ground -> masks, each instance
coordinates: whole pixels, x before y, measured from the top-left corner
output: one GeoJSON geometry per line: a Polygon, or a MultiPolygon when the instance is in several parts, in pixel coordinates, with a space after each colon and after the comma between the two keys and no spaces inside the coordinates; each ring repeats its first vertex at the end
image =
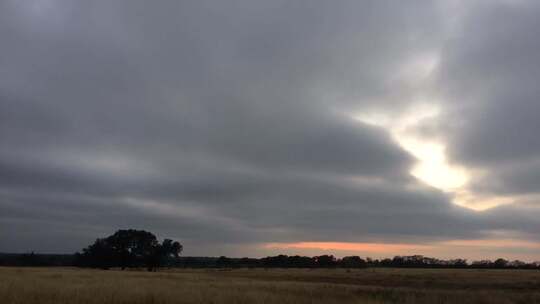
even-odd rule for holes
{"type": "Polygon", "coordinates": [[[65,268],[0,268],[0,302],[6,304],[81,304],[95,304],[100,303],[115,304],[222,303],[375,303],[487,303],[491,304],[514,303],[540,303],[540,270],[467,270],[411,269],[278,269],[195,270],[191,269],[168,270],[152,273],[141,271],[86,270],[65,268]]]}

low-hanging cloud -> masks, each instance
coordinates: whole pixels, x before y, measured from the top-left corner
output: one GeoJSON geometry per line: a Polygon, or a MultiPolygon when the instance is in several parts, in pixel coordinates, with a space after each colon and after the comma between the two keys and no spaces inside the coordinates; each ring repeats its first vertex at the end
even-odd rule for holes
{"type": "MultiPolygon", "coordinates": [[[[441,49],[445,27],[441,3],[376,1],[311,2],[226,1],[96,1],[85,3],[62,1],[5,1],[0,6],[0,172],[0,250],[74,251],[95,238],[121,227],[139,227],[184,240],[192,252],[212,254],[201,250],[210,243],[214,245],[309,241],[378,241],[425,242],[431,240],[481,238],[493,230],[506,229],[530,233],[539,225],[515,207],[508,207],[513,216],[506,218],[500,209],[481,214],[453,205],[449,195],[422,185],[408,174],[415,158],[400,147],[386,130],[359,122],[352,117],[365,110],[399,110],[413,103],[419,89],[399,72],[423,55],[441,49]]],[[[453,133],[452,148],[456,159],[483,164],[500,156],[484,152],[463,134],[480,134],[483,141],[490,141],[491,120],[477,119],[468,131],[453,133]]],[[[449,48],[449,61],[441,60],[450,88],[440,87],[453,98],[462,84],[454,65],[460,64],[460,43],[449,48]]],[[[533,101],[536,93],[530,85],[528,90],[511,89],[496,96],[520,96],[533,101]]],[[[536,127],[528,115],[535,103],[523,101],[523,120],[530,135],[536,127]]],[[[499,126],[505,126],[506,103],[502,102],[487,113],[501,113],[499,126]]],[[[525,161],[535,149],[523,148],[522,154],[509,153],[525,161]]],[[[485,96],[481,81],[476,79],[475,96],[485,96]]],[[[482,68],[468,63],[481,77],[482,68]]],[[[523,17],[523,27],[533,26],[523,17]]],[[[484,146],[493,153],[491,143],[484,146]]]]}

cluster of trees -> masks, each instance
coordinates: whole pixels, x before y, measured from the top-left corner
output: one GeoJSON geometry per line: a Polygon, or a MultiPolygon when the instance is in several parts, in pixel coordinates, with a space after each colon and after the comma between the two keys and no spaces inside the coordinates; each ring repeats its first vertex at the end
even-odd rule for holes
{"type": "Polygon", "coordinates": [[[122,269],[137,267],[145,267],[150,271],[154,271],[161,266],[172,265],[179,255],[184,247],[179,243],[166,238],[161,244],[153,233],[142,230],[120,230],[112,235],[105,238],[98,239],[91,245],[83,249],[81,253],[75,253],[75,265],[81,267],[87,267],[107,269],[114,267],[118,267],[122,269]]]}
{"type": "Polygon", "coordinates": [[[29,253],[17,254],[0,253],[0,266],[39,267],[48,266],[46,267],[57,266],[73,266],[74,260],[74,254],[39,254],[32,252],[29,253]]]}
{"type": "Polygon", "coordinates": [[[278,255],[258,259],[254,258],[230,258],[222,256],[218,258],[206,257],[182,257],[177,260],[174,267],[200,268],[312,268],[354,268],[377,267],[414,268],[486,268],[495,269],[499,268],[510,269],[540,269],[540,262],[527,263],[520,261],[508,261],[503,259],[478,261],[470,263],[464,259],[457,259],[445,260],[427,257],[421,255],[405,256],[395,256],[394,258],[378,259],[366,258],[364,259],[357,256],[348,256],[340,259],[330,255],[314,256],[316,257],[278,255]]]}
{"type": "Polygon", "coordinates": [[[458,259],[444,260],[417,255],[409,256],[396,256],[391,259],[363,259],[357,256],[349,256],[341,258],[337,258],[332,255],[324,255],[312,257],[279,255],[262,258],[230,258],[223,256],[218,258],[212,257],[178,257],[183,248],[180,243],[166,238],[161,244],[154,234],[146,231],[129,229],[130,230],[120,230],[108,237],[97,239],[95,242],[74,255],[41,255],[33,253],[25,254],[0,254],[0,266],[74,266],[106,269],[113,268],[146,268],[150,271],[155,271],[158,267],[229,268],[237,268],[242,267],[253,268],[258,267],[273,268],[346,268],[387,267],[433,268],[529,269],[540,269],[540,262],[528,263],[517,260],[509,261],[504,259],[475,261],[469,264],[466,259],[458,259]]]}
{"type": "Polygon", "coordinates": [[[317,268],[315,267],[324,268],[341,267],[350,268],[364,268],[368,266],[365,260],[357,256],[348,256],[341,259],[337,259],[332,255],[324,255],[312,257],[300,256],[293,256],[279,255],[272,257],[268,257],[260,259],[260,266],[265,267],[281,267],[286,268],[290,267],[295,268],[317,268]]]}
{"type": "Polygon", "coordinates": [[[173,266],[175,267],[196,268],[331,268],[335,267],[352,268],[364,268],[368,266],[365,260],[357,256],[350,256],[339,259],[331,255],[324,255],[312,257],[294,255],[296,256],[278,255],[261,258],[232,258],[221,256],[217,258],[213,257],[180,257],[173,266]]]}
{"type": "Polygon", "coordinates": [[[151,258],[138,255],[128,258],[129,263],[122,262],[117,258],[113,258],[119,254],[109,255],[85,255],[86,250],[75,255],[58,255],[29,253],[25,254],[0,254],[0,266],[72,266],[102,268],[120,267],[146,267],[153,270],[160,266],[186,268],[359,268],[372,267],[425,268],[464,268],[487,269],[540,269],[540,262],[527,263],[519,260],[510,261],[503,259],[474,261],[470,263],[463,259],[442,260],[419,255],[407,256],[397,256],[393,258],[380,259],[362,258],[355,256],[351,256],[338,259],[331,255],[325,255],[312,257],[279,255],[262,258],[231,258],[223,256],[219,257],[180,257],[174,254],[155,256],[151,258]]]}
{"type": "Polygon", "coordinates": [[[368,265],[374,267],[402,267],[425,268],[476,268],[499,269],[540,269],[540,262],[527,263],[519,260],[510,261],[500,258],[494,261],[488,260],[474,261],[470,263],[465,259],[456,259],[444,260],[421,256],[423,255],[415,255],[411,256],[397,256],[392,259],[372,260],[368,258],[368,265]]]}
{"type": "Polygon", "coordinates": [[[368,262],[371,266],[376,267],[401,267],[424,268],[463,268],[470,267],[466,259],[457,259],[445,260],[422,256],[423,255],[414,255],[412,256],[396,256],[392,259],[387,258],[379,260],[373,260],[369,259],[368,262]]]}
{"type": "Polygon", "coordinates": [[[515,260],[511,261],[500,258],[494,261],[487,260],[475,261],[469,267],[476,268],[497,268],[501,269],[505,268],[526,269],[533,269],[537,268],[540,269],[540,262],[528,263],[519,260],[515,260]]]}
{"type": "MultiPolygon", "coordinates": [[[[207,261],[207,266],[224,268],[247,267],[282,268],[326,268],[335,267],[358,268],[363,268],[367,267],[366,261],[357,256],[351,256],[340,259],[335,258],[333,255],[324,255],[312,257],[302,256],[297,255],[293,256],[281,255],[276,256],[271,256],[259,259],[247,258],[229,258],[222,256],[213,261],[207,261]]],[[[189,264],[190,260],[185,260],[184,265],[190,268],[189,264]]]]}

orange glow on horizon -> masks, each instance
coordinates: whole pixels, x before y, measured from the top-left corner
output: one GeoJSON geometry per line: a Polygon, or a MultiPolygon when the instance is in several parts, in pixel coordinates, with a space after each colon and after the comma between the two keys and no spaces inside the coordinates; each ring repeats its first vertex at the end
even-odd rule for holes
{"type": "Polygon", "coordinates": [[[406,250],[430,249],[431,245],[405,244],[372,243],[360,243],[338,242],[299,242],[295,243],[270,243],[265,245],[264,248],[275,249],[311,249],[326,250],[349,251],[377,252],[382,253],[400,252],[406,250]]]}
{"type": "Polygon", "coordinates": [[[501,257],[509,259],[518,259],[532,261],[539,261],[540,255],[533,252],[540,252],[540,243],[522,239],[516,239],[502,238],[500,239],[491,238],[487,239],[460,239],[432,242],[419,244],[409,243],[382,243],[360,242],[303,242],[281,243],[271,243],[263,244],[260,248],[276,251],[276,250],[289,252],[289,254],[318,254],[317,251],[322,251],[339,256],[351,254],[366,255],[368,254],[377,257],[389,257],[399,255],[421,255],[439,258],[450,258],[483,259],[493,259],[501,257]]]}

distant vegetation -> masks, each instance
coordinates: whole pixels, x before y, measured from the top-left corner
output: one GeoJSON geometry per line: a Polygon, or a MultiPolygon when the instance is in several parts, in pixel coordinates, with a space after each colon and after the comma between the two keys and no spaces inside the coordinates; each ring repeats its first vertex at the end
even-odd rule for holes
{"type": "MultiPolygon", "coordinates": [[[[465,260],[443,260],[426,257],[420,255],[408,256],[397,256],[391,259],[365,259],[355,256],[351,256],[338,259],[331,255],[315,256],[316,257],[279,255],[262,258],[245,258],[213,257],[181,257],[169,259],[164,263],[160,264],[160,267],[175,268],[369,268],[381,267],[408,268],[452,268],[491,269],[540,269],[540,262],[528,263],[516,260],[510,261],[503,259],[474,261],[470,264],[465,260]]],[[[98,265],[87,264],[79,259],[77,255],[30,254],[0,254],[0,266],[31,266],[35,267],[44,266],[69,266],[103,268],[103,264],[98,265]]],[[[142,263],[139,268],[146,267],[142,263]]],[[[109,264],[109,268],[116,266],[109,264]]]]}
{"type": "Polygon", "coordinates": [[[162,266],[171,266],[179,256],[183,248],[181,243],[166,239],[160,244],[155,235],[147,231],[130,229],[128,230],[120,230],[108,237],[96,240],[93,244],[82,250],[82,253],[75,253],[74,263],[76,266],[108,269],[114,267],[118,267],[122,269],[146,267],[149,271],[153,271],[162,266]]]}
{"type": "Polygon", "coordinates": [[[527,263],[517,260],[511,261],[504,259],[474,261],[470,263],[465,259],[457,259],[445,260],[427,257],[421,255],[405,256],[397,256],[393,258],[379,259],[363,258],[356,256],[337,258],[332,255],[325,255],[310,257],[297,255],[293,256],[281,255],[262,258],[231,258],[223,256],[219,257],[180,257],[183,247],[179,242],[167,239],[160,243],[154,234],[146,231],[129,229],[130,230],[120,230],[108,237],[97,239],[95,242],[74,255],[47,255],[31,253],[27,254],[0,254],[0,266],[71,266],[106,269],[113,268],[145,268],[151,272],[161,267],[178,268],[356,268],[379,267],[414,268],[463,268],[486,269],[540,269],[540,262],[527,263]]]}

